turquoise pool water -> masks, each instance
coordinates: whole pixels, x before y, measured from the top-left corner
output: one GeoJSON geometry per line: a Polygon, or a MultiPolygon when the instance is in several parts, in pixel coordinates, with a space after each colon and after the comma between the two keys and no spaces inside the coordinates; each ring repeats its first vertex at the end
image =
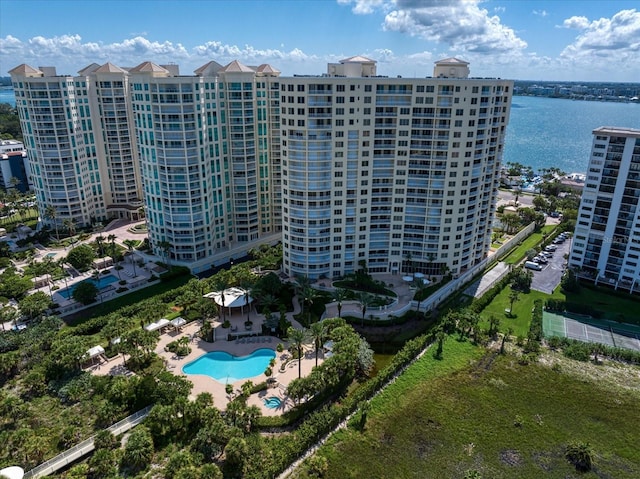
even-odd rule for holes
{"type": "Polygon", "coordinates": [[[88,279],[78,283],[70,286],[66,289],[59,290],[58,293],[66,299],[70,298],[74,290],[77,285],[83,282],[89,282],[94,283],[99,290],[101,290],[110,284],[118,281],[117,277],[113,275],[108,275],[100,277],[98,280],[88,279]]]}
{"type": "Polygon", "coordinates": [[[264,403],[267,408],[270,409],[276,409],[280,407],[282,403],[282,401],[279,397],[273,396],[268,398],[264,399],[264,403]]]}
{"type": "Polygon", "coordinates": [[[45,257],[49,258],[53,258],[57,256],[57,253],[54,253],[53,252],[46,254],[45,257]]]}
{"type": "Polygon", "coordinates": [[[195,360],[183,366],[182,370],[185,374],[198,375],[206,375],[222,383],[231,383],[263,374],[270,362],[276,355],[274,350],[265,348],[261,348],[246,356],[234,356],[228,353],[220,351],[216,351],[204,354],[195,360]]]}

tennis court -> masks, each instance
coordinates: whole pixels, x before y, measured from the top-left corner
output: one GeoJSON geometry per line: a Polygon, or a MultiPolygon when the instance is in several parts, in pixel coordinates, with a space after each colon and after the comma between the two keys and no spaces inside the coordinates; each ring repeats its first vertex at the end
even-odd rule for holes
{"type": "Polygon", "coordinates": [[[568,313],[560,314],[543,311],[543,331],[546,336],[559,336],[586,342],[591,342],[640,351],[640,327],[629,324],[623,324],[606,320],[597,320],[590,317],[585,317],[568,313]]]}

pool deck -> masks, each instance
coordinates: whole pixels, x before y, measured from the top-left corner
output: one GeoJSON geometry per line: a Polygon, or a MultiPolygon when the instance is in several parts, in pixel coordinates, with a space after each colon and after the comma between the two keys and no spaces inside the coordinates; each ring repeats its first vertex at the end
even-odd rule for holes
{"type": "MultiPolygon", "coordinates": [[[[182,367],[202,355],[212,351],[224,351],[237,356],[247,356],[257,349],[266,348],[276,350],[277,344],[281,343],[286,347],[282,353],[276,353],[276,363],[273,369],[274,373],[272,377],[277,380],[275,386],[250,396],[247,404],[258,406],[264,416],[275,416],[287,411],[294,405],[286,394],[286,388],[291,381],[298,377],[298,363],[288,364],[284,372],[280,372],[280,367],[289,355],[286,342],[274,336],[270,337],[272,342],[259,342],[239,344],[226,340],[228,330],[224,330],[216,323],[218,333],[215,342],[209,343],[197,337],[202,323],[198,321],[187,324],[181,331],[170,330],[162,335],[154,351],[165,361],[167,369],[174,374],[188,378],[194,384],[190,395],[192,399],[202,392],[213,394],[215,407],[224,410],[230,400],[240,392],[242,384],[249,380],[257,384],[267,379],[264,374],[232,383],[234,387],[234,393],[230,397],[225,390],[225,384],[204,375],[187,375],[182,372],[182,367]],[[167,344],[185,336],[190,337],[191,354],[181,358],[163,349],[167,344]],[[275,396],[282,400],[280,408],[270,409],[265,406],[264,399],[275,396]]],[[[103,375],[126,374],[121,354],[106,362],[104,361],[88,369],[94,374],[103,375]]],[[[302,376],[308,375],[315,365],[315,352],[310,344],[305,347],[305,354],[301,364],[302,376]]],[[[322,353],[319,354],[318,364],[322,364],[322,353]]],[[[296,322],[295,327],[301,327],[296,322]]]]}

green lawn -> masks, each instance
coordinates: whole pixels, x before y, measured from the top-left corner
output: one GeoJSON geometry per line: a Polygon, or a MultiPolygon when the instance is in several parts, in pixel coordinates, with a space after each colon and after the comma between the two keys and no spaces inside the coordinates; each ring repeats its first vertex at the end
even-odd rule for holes
{"type": "Polygon", "coordinates": [[[505,310],[510,308],[509,294],[511,293],[511,287],[507,285],[481,313],[481,321],[480,326],[485,329],[489,328],[488,318],[493,315],[500,319],[500,323],[499,332],[506,332],[510,326],[515,336],[527,336],[531,319],[531,313],[536,299],[542,299],[543,303],[546,299],[552,298],[557,299],[564,299],[564,295],[557,291],[552,295],[536,291],[530,291],[528,294],[520,293],[518,301],[514,302],[512,316],[508,315],[505,310]]]}
{"type": "MultiPolygon", "coordinates": [[[[620,479],[640,477],[640,456],[637,451],[640,432],[639,392],[617,388],[606,388],[602,384],[536,364],[521,366],[510,356],[501,356],[489,353],[476,363],[483,350],[449,338],[444,347],[444,359],[438,362],[428,353],[383,393],[373,400],[364,432],[351,429],[338,432],[316,453],[328,459],[328,471],[324,478],[462,478],[468,470],[477,470],[482,478],[519,478],[524,479],[580,477],[584,478],[613,477],[620,479]],[[585,441],[591,444],[596,472],[580,474],[564,459],[564,446],[574,440],[585,441]]],[[[298,477],[309,477],[302,473],[298,477]]]]}
{"type": "Polygon", "coordinates": [[[507,264],[516,264],[526,257],[527,250],[534,248],[544,239],[543,236],[544,233],[550,234],[556,227],[555,225],[546,225],[538,232],[532,234],[523,241],[521,245],[517,247],[506,256],[504,260],[507,264]]]}

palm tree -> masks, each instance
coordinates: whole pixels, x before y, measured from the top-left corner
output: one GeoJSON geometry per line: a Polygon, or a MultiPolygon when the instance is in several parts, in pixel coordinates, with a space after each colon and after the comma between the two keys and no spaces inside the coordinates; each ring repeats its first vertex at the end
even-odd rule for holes
{"type": "Polygon", "coordinates": [[[361,326],[364,327],[364,320],[367,308],[373,304],[375,297],[369,293],[360,292],[357,297],[362,314],[362,322],[361,326]]]}
{"type": "Polygon", "coordinates": [[[225,321],[225,297],[224,293],[228,286],[228,279],[223,275],[217,274],[214,280],[213,286],[216,291],[220,293],[220,305],[222,320],[223,324],[225,321]]]}
{"type": "Polygon", "coordinates": [[[135,240],[128,239],[123,241],[123,244],[127,247],[129,254],[134,271],[134,276],[137,276],[136,272],[135,263],[133,256],[133,252],[134,248],[137,243],[135,240]]]}
{"type": "Polygon", "coordinates": [[[65,282],[65,290],[68,290],[67,274],[65,269],[65,265],[67,264],[66,256],[57,261],[57,266],[62,269],[63,277],[63,278],[65,282]]]}
{"type": "Polygon", "coordinates": [[[67,230],[69,234],[69,236],[74,236],[76,232],[76,229],[75,224],[76,220],[73,218],[67,218],[63,220],[63,225],[67,230]]]}
{"type": "Polygon", "coordinates": [[[336,288],[332,293],[332,299],[338,304],[336,304],[338,312],[338,316],[341,317],[342,306],[342,302],[348,298],[348,291],[342,288],[336,288]]]}
{"type": "Polygon", "coordinates": [[[413,273],[413,268],[412,253],[408,250],[405,254],[405,258],[407,270],[408,275],[413,273]]]}
{"type": "Polygon", "coordinates": [[[412,284],[416,290],[416,292],[414,296],[414,298],[418,297],[417,302],[418,302],[416,311],[419,312],[420,310],[420,306],[422,302],[425,298],[423,298],[423,291],[427,289],[428,286],[425,283],[422,279],[423,278],[418,278],[414,280],[412,284]]]}
{"type": "Polygon", "coordinates": [[[100,235],[95,238],[95,242],[98,247],[100,253],[100,257],[103,258],[104,256],[104,247],[105,237],[101,235],[100,235]]]}
{"type": "Polygon", "coordinates": [[[47,278],[47,281],[50,297],[53,302],[52,289],[52,280],[53,274],[57,266],[55,261],[50,257],[45,257],[42,261],[42,270],[47,278]]]}
{"type": "Polygon", "coordinates": [[[288,331],[288,338],[289,344],[292,349],[297,351],[298,355],[298,359],[299,379],[301,376],[301,365],[303,349],[304,344],[307,338],[307,330],[303,329],[297,329],[290,327],[288,331]]]}
{"type": "Polygon", "coordinates": [[[315,349],[315,353],[316,367],[318,364],[318,356],[319,350],[322,346],[326,338],[327,332],[325,325],[321,320],[317,322],[312,324],[309,331],[309,336],[313,341],[315,349]]]}
{"type": "Polygon", "coordinates": [[[170,263],[170,255],[169,255],[172,245],[168,241],[164,240],[158,243],[158,246],[162,251],[167,265],[171,264],[170,263]]]}
{"type": "Polygon", "coordinates": [[[251,299],[251,295],[255,282],[250,278],[245,278],[240,281],[240,287],[244,292],[244,297],[245,303],[247,307],[247,322],[250,322],[251,303],[250,304],[251,299]]]}
{"type": "Polygon", "coordinates": [[[519,292],[515,290],[511,290],[509,294],[510,307],[509,314],[512,315],[513,313],[513,304],[517,301],[519,300],[519,292]]]}
{"type": "Polygon", "coordinates": [[[56,209],[54,205],[49,205],[45,208],[44,217],[44,218],[53,222],[54,222],[56,233],[56,238],[59,242],[59,231],[57,217],[58,219],[58,214],[56,209]]]}

